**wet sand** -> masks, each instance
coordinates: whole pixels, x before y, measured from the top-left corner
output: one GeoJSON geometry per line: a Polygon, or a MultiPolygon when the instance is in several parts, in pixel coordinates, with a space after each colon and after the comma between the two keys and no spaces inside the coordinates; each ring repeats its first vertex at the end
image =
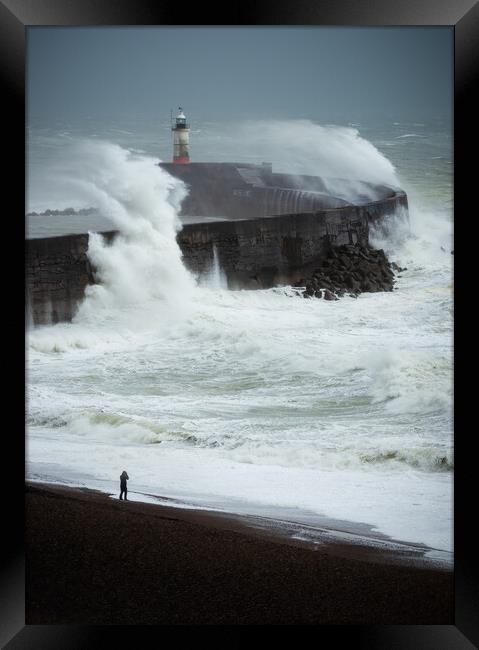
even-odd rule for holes
{"type": "Polygon", "coordinates": [[[126,624],[231,625],[258,624],[454,624],[453,571],[442,568],[399,561],[397,555],[385,550],[333,541],[317,545],[289,539],[275,533],[273,528],[263,529],[249,526],[247,518],[196,510],[187,510],[134,501],[122,502],[97,491],[40,484],[26,484],[26,624],[126,624]]]}

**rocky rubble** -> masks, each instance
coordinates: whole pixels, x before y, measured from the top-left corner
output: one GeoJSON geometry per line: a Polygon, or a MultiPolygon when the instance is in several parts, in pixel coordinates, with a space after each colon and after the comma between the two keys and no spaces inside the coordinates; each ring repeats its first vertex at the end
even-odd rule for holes
{"type": "Polygon", "coordinates": [[[331,248],[327,256],[319,264],[310,277],[302,279],[293,286],[303,289],[302,294],[304,298],[322,298],[326,300],[336,300],[346,294],[354,297],[363,292],[392,291],[395,280],[395,274],[405,270],[394,262],[390,263],[382,249],[378,250],[359,244],[351,244],[331,248]]]}

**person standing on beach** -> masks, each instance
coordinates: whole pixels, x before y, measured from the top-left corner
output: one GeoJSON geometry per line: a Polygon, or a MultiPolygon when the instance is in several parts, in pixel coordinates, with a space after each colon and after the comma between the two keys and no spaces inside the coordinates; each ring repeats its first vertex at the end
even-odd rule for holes
{"type": "Polygon", "coordinates": [[[120,486],[121,490],[120,494],[119,499],[122,500],[122,496],[124,493],[124,500],[128,500],[127,497],[127,480],[129,480],[129,477],[126,471],[123,471],[121,475],[120,476],[120,486]]]}

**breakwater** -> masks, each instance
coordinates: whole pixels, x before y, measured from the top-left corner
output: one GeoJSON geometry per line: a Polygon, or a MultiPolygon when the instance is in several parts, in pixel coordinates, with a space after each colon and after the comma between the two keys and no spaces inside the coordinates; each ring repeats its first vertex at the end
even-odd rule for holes
{"type": "MultiPolygon", "coordinates": [[[[185,264],[192,272],[200,274],[208,272],[213,264],[215,248],[219,264],[227,279],[229,288],[266,288],[281,284],[293,283],[315,268],[332,247],[357,243],[368,245],[370,225],[380,223],[386,230],[390,219],[400,209],[407,209],[407,198],[405,193],[399,190],[390,192],[387,197],[361,205],[349,205],[312,212],[303,212],[266,217],[185,224],[177,236],[185,264]]],[[[95,271],[88,258],[88,233],[26,240],[26,319],[31,324],[48,324],[71,320],[84,294],[86,286],[95,282],[95,271]]],[[[111,231],[103,234],[111,242],[117,233],[111,231]]]]}
{"type": "Polygon", "coordinates": [[[323,298],[327,300],[337,300],[346,293],[352,297],[357,297],[358,293],[367,292],[392,291],[395,282],[394,270],[403,271],[397,264],[389,262],[383,250],[376,250],[359,243],[353,244],[348,244],[332,247],[320,262],[318,268],[307,278],[302,278],[296,285],[304,298],[323,298]]]}
{"type": "Polygon", "coordinates": [[[215,216],[227,219],[247,219],[270,216],[319,212],[324,210],[361,205],[393,197],[394,191],[391,187],[362,181],[352,181],[345,179],[327,179],[317,176],[273,172],[271,163],[254,164],[240,163],[191,163],[187,165],[178,165],[170,163],[160,163],[161,167],[171,175],[183,182],[188,189],[188,193],[182,203],[180,215],[197,216],[215,216]]]}

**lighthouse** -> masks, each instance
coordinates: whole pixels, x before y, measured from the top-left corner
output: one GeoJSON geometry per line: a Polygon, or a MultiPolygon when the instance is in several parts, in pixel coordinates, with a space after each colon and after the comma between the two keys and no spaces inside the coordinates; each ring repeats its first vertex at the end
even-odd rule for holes
{"type": "Polygon", "coordinates": [[[176,123],[172,126],[173,138],[173,163],[178,164],[187,164],[190,162],[189,155],[189,125],[186,120],[186,118],[181,107],[179,107],[175,122],[176,123]]]}

